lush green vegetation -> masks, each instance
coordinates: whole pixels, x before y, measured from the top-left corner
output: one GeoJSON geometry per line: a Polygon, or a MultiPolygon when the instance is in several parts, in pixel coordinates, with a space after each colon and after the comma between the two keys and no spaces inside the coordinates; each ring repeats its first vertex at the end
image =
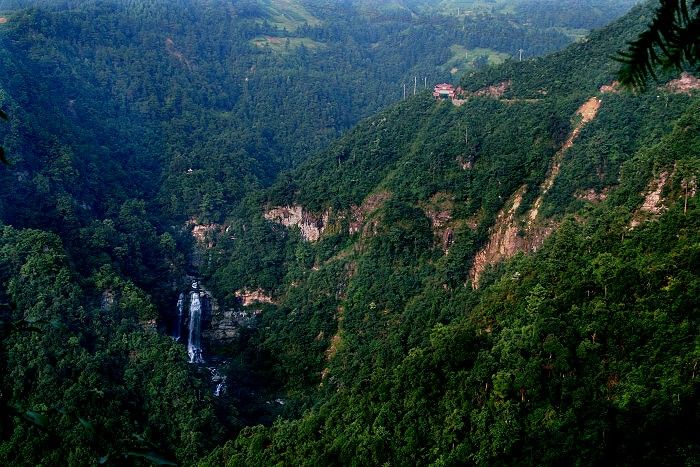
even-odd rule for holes
{"type": "MultiPolygon", "coordinates": [[[[361,296],[343,322],[344,345],[332,363],[318,405],[296,421],[277,423],[272,429],[252,428],[207,459],[206,464],[257,465],[263,462],[323,464],[438,463],[452,464],[537,463],[696,463],[700,454],[697,441],[687,427],[698,426],[697,330],[698,326],[698,215],[694,207],[684,214],[681,205],[676,205],[659,220],[630,234],[610,207],[590,213],[590,223],[567,219],[539,255],[519,258],[494,276],[490,285],[475,295],[468,289],[442,290],[428,277],[423,284],[385,284],[375,312],[367,306],[372,296],[361,296]]],[[[376,262],[354,280],[380,282],[406,272],[403,264],[380,267],[376,262]]],[[[373,290],[366,282],[355,289],[373,290]]]]}
{"type": "MultiPolygon", "coordinates": [[[[30,175],[12,183],[17,188],[5,192],[6,219],[33,218],[35,199],[47,204],[46,189],[32,174],[48,170],[45,159],[72,166],[70,178],[47,190],[65,192],[63,205],[75,204],[74,216],[91,218],[111,210],[129,198],[157,199],[150,207],[179,220],[193,215],[202,221],[223,219],[249,192],[270,183],[280,169],[287,168],[321,148],[361,118],[402,97],[402,84],[417,76],[431,83],[450,79],[449,71],[441,67],[451,58],[450,47],[485,48],[510,55],[523,46],[530,56],[557,50],[570,41],[564,34],[525,26],[501,16],[455,18],[412,15],[404,10],[392,15],[354,5],[314,1],[297,4],[285,2],[227,4],[158,1],[119,3],[103,2],[73,7],[68,3],[36,1],[34,9],[10,11],[0,29],[3,39],[2,66],[6,73],[4,106],[12,111],[13,121],[6,148],[20,172],[30,175]],[[279,18],[297,18],[292,26],[279,18]]],[[[26,225],[39,227],[63,221],[55,206],[44,206],[41,211],[48,217],[26,225]]]]}
{"type": "Polygon", "coordinates": [[[645,27],[652,10],[649,4],[558,54],[531,59],[564,46],[575,31],[596,26],[622,12],[607,1],[551,3],[544,11],[537,2],[491,2],[488,11],[467,8],[454,16],[452,2],[280,1],[203,2],[134,0],[129,2],[8,2],[0,28],[1,106],[12,117],[0,130],[11,166],[2,168],[0,202],[0,462],[4,464],[197,463],[213,465],[322,464],[556,464],[571,463],[698,464],[700,448],[689,427],[699,426],[698,321],[700,106],[697,93],[681,94],[662,87],[638,94],[599,89],[614,80],[618,65],[610,58],[645,27]],[[275,299],[222,357],[230,392],[213,398],[206,368],[189,365],[184,347],[163,334],[187,272],[200,275],[222,308],[243,310],[236,291],[261,288],[275,299]],[[517,192],[523,195],[515,214],[519,238],[532,239],[526,213],[539,205],[537,249],[488,266],[475,290],[470,272],[477,254],[489,241],[500,210],[509,208],[517,192]],[[474,96],[459,106],[435,102],[426,90],[399,103],[403,84],[416,76],[447,81],[452,64],[474,68],[460,82],[469,92],[508,82],[503,97],[474,96]],[[327,222],[317,243],[262,217],[267,208],[295,204],[327,222]],[[594,95],[603,103],[564,152],[555,182],[538,205],[538,195],[554,159],[580,121],[575,110],[594,95]],[[213,224],[214,244],[195,261],[187,219],[213,224]],[[657,189],[661,207],[643,211],[644,195],[657,189]],[[505,59],[499,67],[485,67],[485,54],[505,59]],[[505,58],[521,48],[527,50],[523,63],[505,58]],[[582,20],[572,14],[592,4],[597,8],[582,20]]]}
{"type": "MultiPolygon", "coordinates": [[[[286,378],[289,398],[310,407],[299,420],[279,422],[272,428],[251,428],[204,461],[208,464],[256,465],[263,462],[323,464],[334,463],[525,463],[695,463],[700,455],[698,444],[686,427],[698,425],[698,396],[698,235],[697,194],[685,203],[684,186],[698,174],[700,107],[685,100],[674,108],[687,107],[656,140],[628,153],[619,173],[622,177],[607,201],[597,206],[568,197],[577,215],[560,217],[558,230],[535,256],[521,256],[489,273],[478,292],[465,285],[468,265],[479,241],[477,231],[459,230],[447,256],[439,251],[424,212],[401,200],[387,202],[379,214],[378,230],[351,246],[333,236],[318,244],[315,260],[290,264],[289,280],[303,283],[289,288],[279,309],[266,315],[269,330],[260,345],[274,354],[279,378],[286,378]],[[677,167],[664,191],[669,208],[659,219],[630,230],[630,224],[649,179],[677,167]],[[341,337],[332,359],[322,352],[332,344],[334,332],[341,337]],[[308,395],[319,382],[323,385],[310,402],[308,395]],[[329,248],[340,253],[326,260],[329,248]],[[322,265],[317,272],[308,269],[313,263],[322,265]]],[[[561,170],[563,184],[579,171],[580,152],[561,170]]],[[[597,135],[592,127],[579,151],[594,142],[597,135]]],[[[629,110],[637,98],[620,96],[629,110]]],[[[552,191],[550,203],[562,196],[552,191]]]]}
{"type": "MultiPolygon", "coordinates": [[[[692,187],[700,174],[700,108],[698,98],[660,88],[642,95],[599,89],[615,80],[617,65],[609,58],[642,28],[650,8],[643,8],[564,52],[528,63],[511,63],[462,80],[469,90],[511,81],[504,98],[474,97],[460,107],[419,96],[366,120],[327,149],[277,180],[262,206],[299,204],[313,213],[329,212],[330,223],[318,243],[306,243],[295,230],[261,222],[261,231],[221,242],[219,259],[210,270],[212,284],[223,293],[249,284],[266,287],[273,282],[281,304],[264,312],[264,325],[249,345],[269,358],[269,370],[284,393],[290,420],[280,420],[272,427],[251,427],[201,462],[206,465],[311,464],[427,464],[696,463],[700,447],[686,427],[698,425],[698,244],[697,192],[692,187]],[[523,185],[525,193],[516,214],[523,217],[533,205],[554,156],[578,122],[575,109],[594,95],[602,101],[598,114],[582,130],[563,158],[560,171],[539,212],[543,222],[556,228],[536,254],[522,254],[488,268],[477,290],[471,288],[469,271],[477,252],[487,244],[497,214],[523,185]],[[383,200],[354,233],[348,233],[353,208],[379,196],[383,200]],[[654,190],[660,179],[659,198],[665,206],[655,215],[640,209],[644,195],[654,190]],[[443,210],[452,233],[445,252],[445,230],[429,219],[443,210]],[[266,262],[247,263],[245,251],[265,251],[266,262]],[[605,195],[587,200],[583,192],[605,195]]],[[[518,224],[524,237],[527,222],[518,224]]]]}
{"type": "Polygon", "coordinates": [[[2,406],[0,460],[5,465],[46,463],[79,465],[92,464],[100,457],[118,464],[123,457],[135,459],[152,452],[173,453],[182,461],[193,461],[215,443],[218,436],[211,395],[185,360],[185,349],[155,330],[156,309],[144,292],[106,266],[90,277],[77,277],[71,269],[70,260],[57,235],[35,230],[18,230],[4,226],[0,239],[1,278],[3,285],[2,300],[6,308],[0,354],[2,365],[2,406]],[[20,413],[24,421],[12,415],[20,413]]]}

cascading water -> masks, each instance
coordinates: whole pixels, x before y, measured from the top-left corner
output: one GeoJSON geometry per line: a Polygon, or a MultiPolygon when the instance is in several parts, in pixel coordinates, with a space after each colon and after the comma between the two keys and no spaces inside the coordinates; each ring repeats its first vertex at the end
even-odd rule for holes
{"type": "Polygon", "coordinates": [[[173,333],[173,338],[178,342],[181,338],[181,333],[182,321],[184,309],[184,294],[180,293],[178,298],[177,305],[177,321],[176,321],[173,333]]]}
{"type": "Polygon", "coordinates": [[[188,351],[190,363],[204,363],[200,341],[201,333],[201,318],[202,312],[201,299],[197,282],[193,282],[192,286],[193,290],[190,295],[190,311],[189,328],[188,351]]]}
{"type": "MultiPolygon", "coordinates": [[[[215,386],[213,392],[214,397],[219,397],[225,393],[227,388],[226,381],[226,376],[221,374],[217,367],[208,367],[211,375],[211,381],[215,386]]],[[[227,362],[222,362],[223,365],[227,362]]]]}

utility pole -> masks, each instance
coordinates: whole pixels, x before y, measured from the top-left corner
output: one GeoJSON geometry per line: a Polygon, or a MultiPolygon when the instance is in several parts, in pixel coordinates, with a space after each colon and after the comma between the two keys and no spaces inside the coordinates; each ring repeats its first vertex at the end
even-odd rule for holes
{"type": "Polygon", "coordinates": [[[522,55],[524,50],[521,47],[519,50],[519,61],[522,61],[522,55]]]}
{"type": "Polygon", "coordinates": [[[417,90],[417,78],[418,77],[414,76],[414,85],[413,94],[415,97],[417,90]]]}

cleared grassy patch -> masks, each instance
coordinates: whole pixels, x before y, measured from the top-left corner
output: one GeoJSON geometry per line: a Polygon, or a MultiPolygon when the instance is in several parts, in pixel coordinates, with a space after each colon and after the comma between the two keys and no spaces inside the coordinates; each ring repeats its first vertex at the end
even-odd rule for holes
{"type": "Polygon", "coordinates": [[[500,52],[491,49],[481,48],[468,49],[460,45],[456,44],[449,47],[452,55],[450,59],[442,66],[443,69],[450,71],[453,75],[465,73],[464,72],[502,63],[512,55],[500,52]]]}
{"type": "Polygon", "coordinates": [[[443,0],[436,4],[437,9],[445,14],[452,15],[456,14],[458,7],[461,14],[492,13],[515,13],[516,3],[509,0],[443,0]]]}
{"type": "Polygon", "coordinates": [[[268,0],[265,5],[267,11],[269,15],[268,21],[280,29],[285,29],[292,31],[305,24],[312,25],[318,25],[322,22],[317,18],[312,13],[297,2],[290,0],[268,0]]]}
{"type": "Polygon", "coordinates": [[[566,35],[572,39],[572,41],[577,42],[583,40],[590,32],[586,29],[580,29],[560,27],[560,28],[555,27],[550,29],[561,32],[566,35]]]}
{"type": "Polygon", "coordinates": [[[268,48],[273,51],[279,53],[289,53],[293,52],[303,45],[306,48],[310,50],[318,50],[326,47],[326,45],[308,38],[288,37],[264,36],[260,36],[251,40],[252,44],[261,48],[268,48]]]}

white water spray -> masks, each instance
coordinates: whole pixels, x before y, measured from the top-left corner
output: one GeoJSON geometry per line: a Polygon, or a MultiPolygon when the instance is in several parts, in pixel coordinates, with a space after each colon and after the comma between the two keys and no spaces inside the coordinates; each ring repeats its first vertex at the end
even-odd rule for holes
{"type": "Polygon", "coordinates": [[[174,328],[173,337],[178,342],[181,338],[181,333],[182,321],[184,309],[184,294],[180,292],[178,299],[176,307],[177,307],[177,320],[174,328]]]}
{"type": "Polygon", "coordinates": [[[200,341],[201,331],[201,317],[202,313],[201,306],[201,299],[197,282],[193,282],[192,286],[193,290],[190,295],[190,312],[189,327],[188,352],[190,360],[190,363],[204,363],[200,341]]]}

